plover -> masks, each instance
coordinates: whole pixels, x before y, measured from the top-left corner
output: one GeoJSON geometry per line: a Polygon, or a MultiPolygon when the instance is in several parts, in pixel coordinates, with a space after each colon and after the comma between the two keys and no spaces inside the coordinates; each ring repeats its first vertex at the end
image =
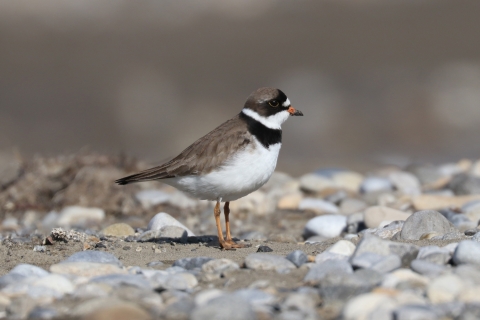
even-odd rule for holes
{"type": "Polygon", "coordinates": [[[281,90],[273,88],[260,88],[252,93],[248,98],[241,112],[192,144],[176,157],[162,165],[116,180],[118,184],[123,185],[136,182],[155,180],[160,180],[194,197],[204,200],[216,201],[214,212],[220,247],[224,249],[231,249],[245,247],[236,243],[231,236],[229,217],[229,203],[247,195],[263,186],[269,179],[274,171],[281,146],[282,134],[281,125],[291,116],[303,116],[302,112],[292,107],[289,99],[281,90]],[[224,212],[226,228],[226,236],[224,239],[220,219],[221,211],[220,202],[224,202],[224,212]]]}

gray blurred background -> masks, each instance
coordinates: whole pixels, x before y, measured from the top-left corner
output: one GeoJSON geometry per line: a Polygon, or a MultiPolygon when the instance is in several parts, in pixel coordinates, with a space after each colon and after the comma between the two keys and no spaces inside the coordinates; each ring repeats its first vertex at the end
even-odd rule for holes
{"type": "Polygon", "coordinates": [[[0,2],[0,152],[15,149],[25,157],[75,152],[84,148],[101,153],[131,155],[155,164],[178,153],[196,139],[239,112],[250,92],[263,85],[281,88],[306,117],[290,119],[284,126],[284,142],[278,168],[295,175],[325,166],[346,167],[362,170],[381,164],[405,164],[411,161],[443,162],[468,157],[479,157],[480,123],[480,2],[425,0],[412,1],[336,0],[327,1],[223,0],[183,1],[12,0],[0,2]]]}

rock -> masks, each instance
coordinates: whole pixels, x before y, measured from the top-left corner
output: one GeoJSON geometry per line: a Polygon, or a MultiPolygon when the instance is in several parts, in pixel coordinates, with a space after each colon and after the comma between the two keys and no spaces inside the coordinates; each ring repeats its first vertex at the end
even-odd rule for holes
{"type": "Polygon", "coordinates": [[[60,216],[57,222],[59,226],[64,226],[68,227],[73,226],[79,226],[84,227],[90,225],[97,225],[104,220],[105,216],[105,212],[103,209],[95,208],[89,208],[77,206],[70,206],[65,208],[60,212],[60,216]]]}
{"type": "Polygon", "coordinates": [[[341,240],[332,245],[332,246],[326,250],[331,253],[338,254],[346,256],[351,256],[355,250],[355,245],[350,241],[345,240],[341,240]]]}
{"type": "Polygon", "coordinates": [[[465,240],[460,242],[455,251],[453,255],[452,259],[455,265],[468,264],[480,265],[480,243],[473,241],[469,240],[465,240]]]}
{"type": "Polygon", "coordinates": [[[193,232],[186,227],[177,220],[168,214],[163,212],[157,214],[152,218],[148,224],[148,230],[159,230],[163,227],[168,226],[175,226],[180,227],[186,230],[188,234],[188,236],[195,236],[193,232]]]}
{"type": "Polygon", "coordinates": [[[260,245],[262,246],[259,246],[257,252],[274,252],[272,251],[274,250],[269,247],[264,245],[260,245]]]}
{"type": "Polygon", "coordinates": [[[190,273],[184,272],[177,272],[177,273],[165,275],[159,277],[155,277],[154,281],[156,290],[164,289],[165,290],[176,290],[185,291],[190,290],[197,286],[198,281],[194,275],[190,273]]]}
{"type": "Polygon", "coordinates": [[[193,320],[213,320],[217,319],[242,320],[253,320],[257,318],[249,302],[241,297],[234,294],[225,294],[208,302],[207,304],[199,306],[193,310],[190,319],[193,320]]]}
{"type": "Polygon", "coordinates": [[[47,276],[49,273],[43,269],[39,267],[33,265],[27,264],[19,264],[13,268],[8,274],[15,274],[24,277],[34,277],[38,278],[47,276]]]}
{"type": "Polygon", "coordinates": [[[36,247],[35,245],[33,251],[36,252],[46,252],[46,246],[41,246],[37,245],[36,247]]]}
{"type": "Polygon", "coordinates": [[[186,243],[188,240],[188,234],[185,228],[174,226],[165,226],[158,230],[150,230],[146,231],[137,237],[137,241],[142,242],[148,242],[155,241],[161,239],[172,239],[177,240],[182,243],[186,243]]]}
{"type": "Polygon", "coordinates": [[[334,185],[338,188],[346,190],[352,192],[358,192],[359,189],[362,182],[364,178],[362,175],[355,172],[349,171],[340,171],[333,174],[331,179],[333,180],[334,185]]]}
{"type": "Polygon", "coordinates": [[[407,219],[411,214],[397,210],[386,207],[379,206],[375,206],[369,208],[365,210],[364,217],[365,224],[369,228],[375,228],[379,227],[380,223],[384,221],[390,221],[388,222],[397,221],[403,221],[407,219]]]}
{"type": "Polygon", "coordinates": [[[289,193],[284,195],[278,200],[277,204],[277,208],[281,210],[297,210],[301,201],[303,198],[303,194],[300,192],[296,192],[292,193],[289,193]]]}
{"type": "Polygon", "coordinates": [[[419,240],[423,234],[430,232],[435,232],[441,234],[445,234],[449,232],[453,232],[457,231],[453,225],[443,216],[439,212],[430,210],[420,211],[413,214],[406,220],[404,225],[400,234],[400,238],[406,240],[419,240]]]}
{"type": "Polygon", "coordinates": [[[151,290],[152,288],[151,284],[143,275],[135,274],[109,274],[95,277],[90,280],[90,283],[98,283],[105,284],[113,288],[117,289],[123,286],[134,287],[139,288],[143,290],[151,290]]]}
{"type": "Polygon", "coordinates": [[[134,303],[122,300],[111,298],[106,298],[102,299],[96,299],[88,300],[77,305],[72,309],[73,316],[81,317],[82,320],[90,319],[95,320],[126,320],[131,319],[148,320],[153,319],[147,312],[134,303]]]}
{"type": "Polygon", "coordinates": [[[235,292],[234,295],[241,298],[245,300],[253,307],[254,311],[259,312],[268,312],[272,310],[275,302],[277,302],[277,298],[271,294],[258,289],[240,289],[235,292]]]}
{"type": "Polygon", "coordinates": [[[300,188],[308,192],[320,192],[325,189],[335,187],[335,185],[333,181],[332,180],[322,176],[315,174],[307,174],[301,177],[300,178],[300,188]]]}
{"type": "Polygon", "coordinates": [[[286,256],[286,260],[287,259],[292,262],[295,266],[299,267],[304,264],[308,262],[308,258],[306,254],[302,251],[300,250],[297,250],[293,251],[286,256]]]}
{"type": "Polygon", "coordinates": [[[197,306],[201,306],[205,305],[210,301],[214,299],[222,296],[225,295],[225,292],[221,290],[217,289],[209,289],[201,291],[195,296],[195,305],[197,306]]]}
{"type": "Polygon", "coordinates": [[[192,270],[196,268],[202,268],[203,265],[208,262],[212,260],[213,260],[213,258],[207,257],[195,257],[193,258],[184,258],[176,260],[173,264],[174,267],[179,267],[183,268],[187,270],[192,270]]]}
{"type": "Polygon", "coordinates": [[[367,208],[367,204],[364,201],[356,199],[350,198],[346,198],[341,202],[340,207],[339,209],[341,214],[346,215],[350,215],[354,213],[359,212],[367,208]]]}
{"type": "Polygon", "coordinates": [[[389,240],[393,238],[396,234],[399,234],[403,227],[404,223],[404,221],[395,221],[381,228],[380,227],[376,229],[376,231],[372,234],[382,239],[386,239],[389,240]]]}
{"type": "Polygon", "coordinates": [[[480,231],[476,233],[475,233],[472,238],[471,240],[473,241],[480,242],[480,231]]]}
{"type": "Polygon", "coordinates": [[[231,202],[230,207],[231,211],[239,213],[242,212],[246,212],[251,213],[262,216],[275,212],[276,206],[276,202],[272,197],[267,197],[266,193],[260,190],[257,190],[233,202],[231,202]]]}
{"type": "Polygon", "coordinates": [[[321,236],[311,236],[313,237],[309,237],[305,242],[305,244],[314,244],[323,242],[327,240],[328,240],[328,238],[321,236]]]}
{"type": "Polygon", "coordinates": [[[127,272],[116,265],[107,263],[81,262],[61,262],[63,263],[55,264],[50,266],[50,271],[53,273],[79,276],[86,277],[93,277],[114,274],[126,274],[127,272]]]}
{"type": "Polygon", "coordinates": [[[369,235],[365,235],[361,241],[358,244],[354,253],[351,258],[352,260],[358,256],[366,252],[371,252],[379,255],[386,256],[393,254],[399,256],[402,262],[402,266],[409,266],[412,260],[415,259],[418,253],[418,247],[414,245],[409,244],[390,241],[381,239],[374,236],[369,235]]]}
{"type": "Polygon", "coordinates": [[[329,260],[322,263],[313,265],[310,269],[304,279],[305,282],[313,284],[318,283],[327,277],[331,275],[342,274],[350,274],[354,272],[351,266],[348,261],[340,260],[329,260]]]}
{"type": "Polygon", "coordinates": [[[393,316],[394,314],[394,319],[399,320],[434,320],[439,319],[439,317],[435,310],[428,306],[414,305],[406,305],[400,307],[394,311],[393,316]]]}
{"type": "Polygon", "coordinates": [[[438,277],[434,279],[429,285],[427,289],[427,293],[428,297],[433,304],[446,303],[454,301],[459,294],[463,291],[465,287],[464,283],[460,277],[454,274],[446,274],[438,277]]]}
{"type": "Polygon", "coordinates": [[[51,289],[60,294],[61,295],[56,297],[58,297],[74,292],[75,287],[72,282],[65,277],[57,274],[51,274],[40,278],[31,283],[31,287],[37,287],[51,289]]]}
{"type": "Polygon", "coordinates": [[[59,317],[59,315],[58,311],[52,308],[37,306],[29,313],[28,318],[29,319],[54,319],[59,317]]]}
{"type": "Polygon", "coordinates": [[[82,252],[77,252],[73,254],[67,259],[62,261],[61,263],[80,262],[89,262],[115,265],[122,268],[122,264],[113,254],[105,252],[97,251],[84,251],[82,252]]]}
{"type": "Polygon", "coordinates": [[[416,291],[425,289],[429,282],[429,279],[416,273],[409,269],[398,269],[394,271],[385,275],[384,279],[381,285],[383,287],[392,289],[409,290],[416,291]]]}
{"type": "Polygon", "coordinates": [[[416,272],[422,275],[424,275],[430,277],[435,277],[441,274],[447,270],[445,266],[425,260],[422,260],[416,259],[411,262],[411,269],[416,272]]]}
{"type": "Polygon", "coordinates": [[[362,182],[360,186],[360,191],[363,193],[372,193],[387,192],[392,191],[393,187],[393,186],[389,179],[381,177],[372,176],[370,177],[366,177],[362,182]]]}
{"type": "Polygon", "coordinates": [[[421,186],[419,181],[417,177],[410,173],[399,171],[391,172],[388,177],[396,189],[402,193],[408,195],[417,195],[421,193],[421,186]]]}
{"type": "Polygon", "coordinates": [[[114,236],[121,237],[125,236],[134,235],[135,233],[134,229],[132,227],[125,223],[116,223],[105,228],[100,232],[107,236],[114,236]]]}
{"type": "Polygon", "coordinates": [[[214,259],[207,262],[202,265],[202,271],[208,273],[219,274],[223,275],[224,273],[234,271],[239,269],[240,268],[238,264],[233,261],[228,259],[223,258],[221,259],[214,259]]]}
{"type": "Polygon", "coordinates": [[[264,241],[268,239],[267,236],[260,232],[256,231],[252,231],[244,233],[239,237],[242,240],[250,240],[264,241]]]}
{"type": "Polygon", "coordinates": [[[307,238],[311,236],[316,235],[327,238],[332,238],[338,236],[345,230],[347,225],[346,223],[347,219],[345,216],[337,215],[322,215],[314,218],[308,221],[304,229],[304,238],[308,239],[307,238]]]}
{"type": "Polygon", "coordinates": [[[375,317],[371,317],[372,313],[380,308],[388,306],[393,310],[395,303],[389,296],[381,294],[375,293],[365,293],[353,298],[347,302],[343,310],[342,315],[342,319],[349,320],[360,320],[375,319],[375,317]]]}
{"type": "Polygon", "coordinates": [[[450,196],[434,195],[426,194],[422,194],[412,198],[413,204],[416,210],[437,210],[445,208],[456,207],[461,207],[465,204],[472,201],[480,200],[480,195],[454,196],[455,197],[450,196]]]}
{"type": "Polygon", "coordinates": [[[245,260],[245,266],[250,269],[257,270],[277,270],[277,272],[282,272],[289,269],[295,269],[296,267],[294,264],[285,258],[277,255],[262,253],[254,253],[247,256],[245,260]]]}
{"type": "Polygon", "coordinates": [[[449,184],[449,188],[454,191],[458,195],[465,195],[480,194],[480,177],[464,173],[462,173],[453,177],[449,184]]]}
{"type": "Polygon", "coordinates": [[[350,261],[353,267],[360,268],[371,269],[380,273],[384,274],[397,269],[401,267],[402,263],[400,259],[397,255],[390,254],[385,256],[370,252],[366,252],[352,258],[350,261]]]}
{"type": "Polygon", "coordinates": [[[335,214],[339,212],[339,210],[337,206],[327,201],[321,199],[313,198],[303,198],[305,199],[301,200],[298,206],[298,209],[304,211],[312,211],[316,213],[317,214],[335,214]]]}
{"type": "Polygon", "coordinates": [[[441,248],[437,246],[423,246],[425,247],[421,247],[418,254],[417,259],[422,260],[429,261],[429,262],[438,264],[443,265],[447,263],[450,260],[451,256],[448,250],[441,248]]]}
{"type": "Polygon", "coordinates": [[[353,234],[362,231],[366,227],[364,223],[364,216],[363,212],[358,212],[347,216],[347,227],[346,231],[353,234]]]}
{"type": "Polygon", "coordinates": [[[340,260],[347,261],[349,260],[349,256],[344,255],[335,253],[332,253],[328,251],[325,251],[315,256],[315,263],[320,264],[326,261],[331,260],[340,260]]]}
{"type": "Polygon", "coordinates": [[[171,196],[171,194],[160,190],[154,189],[146,189],[148,190],[143,190],[135,194],[135,198],[141,203],[143,207],[147,209],[157,205],[166,203],[170,200],[171,196]]]}

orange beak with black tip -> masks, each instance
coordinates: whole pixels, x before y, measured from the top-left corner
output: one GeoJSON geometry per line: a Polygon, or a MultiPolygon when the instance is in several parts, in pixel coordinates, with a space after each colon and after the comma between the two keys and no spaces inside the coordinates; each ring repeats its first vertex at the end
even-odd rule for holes
{"type": "Polygon", "coordinates": [[[290,106],[287,111],[289,112],[291,116],[303,116],[303,113],[299,110],[296,109],[291,106],[290,106]]]}

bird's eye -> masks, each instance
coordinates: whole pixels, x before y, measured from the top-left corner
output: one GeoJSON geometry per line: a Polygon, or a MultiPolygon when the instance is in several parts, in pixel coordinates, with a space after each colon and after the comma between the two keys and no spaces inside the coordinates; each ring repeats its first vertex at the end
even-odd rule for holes
{"type": "Polygon", "coordinates": [[[268,102],[270,106],[274,107],[278,107],[279,106],[279,102],[276,100],[272,100],[268,102]]]}

